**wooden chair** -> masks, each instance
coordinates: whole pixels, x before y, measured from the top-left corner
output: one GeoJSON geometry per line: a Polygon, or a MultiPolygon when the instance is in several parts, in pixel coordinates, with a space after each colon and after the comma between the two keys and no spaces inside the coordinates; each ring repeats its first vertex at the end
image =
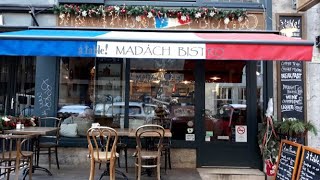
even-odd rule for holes
{"type": "MultiPolygon", "coordinates": [[[[55,154],[56,164],[58,169],[60,169],[59,165],[58,156],[58,149],[60,136],[59,129],[57,131],[52,134],[50,134],[45,136],[41,136],[36,150],[37,160],[37,164],[39,164],[39,155],[42,154],[47,154],[48,156],[49,165],[49,169],[51,169],[51,154],[53,153],[55,154]]],[[[39,126],[42,127],[55,127],[60,128],[61,124],[61,118],[53,117],[42,117],[40,118],[39,119],[39,126]]]]}
{"type": "MultiPolygon", "coordinates": [[[[171,168],[171,138],[168,137],[163,139],[162,155],[164,155],[165,160],[164,165],[165,163],[165,173],[167,170],[168,165],[170,170],[171,168]]],[[[171,132],[172,126],[172,118],[161,117],[157,117],[153,119],[153,123],[154,122],[159,125],[166,129],[170,129],[171,132]]]]}
{"type": "Polygon", "coordinates": [[[28,163],[29,173],[29,180],[33,179],[32,178],[33,155],[32,146],[32,141],[31,143],[33,136],[31,135],[13,135],[1,134],[0,137],[0,169],[4,169],[6,173],[3,173],[7,176],[7,180],[11,179],[10,178],[10,174],[12,170],[15,170],[15,180],[19,180],[19,171],[21,167],[27,165],[28,163]]]}
{"type": "MultiPolygon", "coordinates": [[[[118,153],[116,152],[116,148],[118,139],[118,135],[115,129],[114,129],[110,127],[97,127],[95,128],[90,128],[87,133],[88,146],[89,150],[90,164],[90,175],[89,180],[93,180],[94,179],[95,171],[95,164],[98,163],[108,164],[109,169],[106,170],[108,171],[110,178],[110,180],[115,180],[115,170],[116,158],[118,157],[118,153]]],[[[102,174],[101,177],[103,176],[102,174]]]]}
{"type": "Polygon", "coordinates": [[[135,164],[136,174],[136,178],[139,180],[141,179],[142,169],[143,168],[147,169],[152,168],[156,168],[157,172],[157,179],[160,180],[160,166],[162,146],[163,139],[165,131],[163,127],[159,125],[149,124],[145,125],[143,125],[137,128],[135,134],[137,146],[136,147],[136,160],[135,164]],[[150,142],[143,143],[141,142],[142,138],[147,139],[145,140],[149,139],[150,142]],[[154,147],[155,143],[157,145],[154,147]]]}

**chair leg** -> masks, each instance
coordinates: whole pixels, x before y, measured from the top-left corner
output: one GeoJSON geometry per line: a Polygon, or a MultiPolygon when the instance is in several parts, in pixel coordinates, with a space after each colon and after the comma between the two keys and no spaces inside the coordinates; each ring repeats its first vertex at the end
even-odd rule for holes
{"type": "Polygon", "coordinates": [[[33,158],[34,157],[30,156],[29,161],[29,180],[32,180],[32,174],[33,162],[33,158]]]}
{"type": "Polygon", "coordinates": [[[21,159],[17,158],[15,164],[15,176],[14,180],[18,180],[19,178],[19,174],[20,164],[20,160],[21,159]]]}
{"type": "Polygon", "coordinates": [[[56,160],[57,168],[60,169],[59,165],[58,156],[58,149],[59,148],[55,147],[55,152],[56,160]]]}
{"type": "Polygon", "coordinates": [[[165,149],[164,153],[166,154],[164,154],[165,158],[165,164],[164,162],[165,166],[165,174],[167,170],[167,166],[168,152],[167,154],[168,150],[169,149],[165,149]]]}
{"type": "Polygon", "coordinates": [[[137,158],[136,163],[137,161],[137,171],[136,176],[137,180],[140,180],[141,178],[141,171],[142,167],[141,169],[142,164],[141,159],[137,158]]]}
{"type": "Polygon", "coordinates": [[[126,173],[128,173],[127,159],[127,148],[126,146],[124,150],[125,152],[125,161],[126,173]]]}
{"type": "Polygon", "coordinates": [[[157,161],[157,179],[160,180],[161,180],[160,173],[160,158],[158,158],[157,161]]]}
{"type": "Polygon", "coordinates": [[[51,169],[51,148],[48,148],[48,155],[49,165],[49,169],[51,169]]]}
{"type": "Polygon", "coordinates": [[[120,155],[121,149],[119,153],[118,151],[119,155],[119,157],[117,159],[118,163],[118,167],[121,168],[120,161],[120,155]]]}
{"type": "Polygon", "coordinates": [[[169,168],[171,171],[171,150],[172,149],[168,148],[168,156],[169,168]]]}
{"type": "Polygon", "coordinates": [[[91,161],[90,169],[90,173],[89,180],[94,180],[95,170],[95,163],[93,159],[91,161]]]}

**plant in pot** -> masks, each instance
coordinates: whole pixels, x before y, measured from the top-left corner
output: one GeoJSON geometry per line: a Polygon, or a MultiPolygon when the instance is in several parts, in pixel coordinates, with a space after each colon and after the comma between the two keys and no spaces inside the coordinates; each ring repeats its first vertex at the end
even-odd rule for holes
{"type": "Polygon", "coordinates": [[[317,136],[317,130],[314,124],[309,121],[305,122],[297,119],[295,118],[283,118],[283,121],[279,122],[276,123],[275,128],[281,139],[288,139],[288,140],[300,143],[303,143],[304,139],[309,131],[310,132],[317,136]]]}

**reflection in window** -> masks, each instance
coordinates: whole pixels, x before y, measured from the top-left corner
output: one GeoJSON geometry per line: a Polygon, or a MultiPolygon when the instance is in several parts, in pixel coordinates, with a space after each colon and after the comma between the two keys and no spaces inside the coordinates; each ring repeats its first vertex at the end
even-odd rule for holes
{"type": "Polygon", "coordinates": [[[224,61],[220,62],[210,61],[205,61],[206,72],[205,95],[205,107],[206,111],[205,116],[205,129],[206,133],[205,140],[208,141],[219,141],[240,142],[244,142],[237,139],[235,128],[239,126],[246,127],[247,124],[246,119],[246,96],[244,95],[246,86],[245,78],[244,77],[245,61],[224,61]]]}
{"type": "MultiPolygon", "coordinates": [[[[193,73],[194,69],[194,61],[182,60],[152,59],[135,59],[131,61],[130,80],[130,102],[139,102],[143,104],[143,115],[139,118],[148,119],[153,119],[152,123],[158,123],[155,119],[164,118],[172,119],[172,127],[173,139],[180,140],[185,140],[188,133],[187,129],[189,128],[194,129],[194,77],[193,73]],[[153,107],[165,108],[165,112],[158,112],[153,107]]],[[[146,120],[147,123],[150,120],[146,120]]],[[[130,124],[131,119],[129,119],[130,124]]]]}

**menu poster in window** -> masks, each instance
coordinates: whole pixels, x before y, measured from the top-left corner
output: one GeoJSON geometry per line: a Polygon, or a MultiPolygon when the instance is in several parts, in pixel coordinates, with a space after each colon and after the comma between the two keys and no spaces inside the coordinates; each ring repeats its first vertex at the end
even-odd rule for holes
{"type": "Polygon", "coordinates": [[[309,147],[304,146],[302,149],[302,152],[300,164],[297,176],[298,177],[297,180],[319,180],[320,178],[320,151],[316,149],[309,147]]]}
{"type": "Polygon", "coordinates": [[[300,153],[302,145],[286,140],[282,140],[279,149],[279,153],[277,161],[277,165],[275,173],[276,173],[275,178],[275,180],[295,180],[297,170],[299,163],[300,153]]]}
{"type": "Polygon", "coordinates": [[[304,63],[300,61],[281,61],[279,64],[279,76],[278,80],[279,94],[278,98],[279,112],[279,116],[281,119],[286,118],[295,118],[300,120],[304,120],[306,112],[305,105],[305,72],[304,63]]]}

